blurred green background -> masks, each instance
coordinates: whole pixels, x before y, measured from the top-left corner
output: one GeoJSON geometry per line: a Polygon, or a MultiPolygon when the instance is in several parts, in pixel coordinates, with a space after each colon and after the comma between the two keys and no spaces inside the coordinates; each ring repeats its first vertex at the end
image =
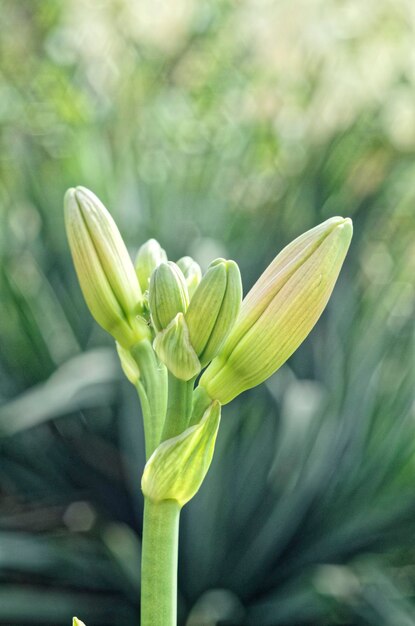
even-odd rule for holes
{"type": "Polygon", "coordinates": [[[2,0],[0,26],[0,401],[0,623],[9,626],[68,626],[74,613],[91,626],[129,626],[139,623],[139,568],[142,501],[139,484],[144,458],[140,416],[134,390],[122,377],[111,339],[93,322],[82,299],[70,258],[63,227],[62,198],[67,186],[82,184],[94,190],[111,210],[133,254],[147,237],[157,237],[173,260],[188,252],[205,267],[214,256],[233,258],[240,264],[246,291],[283,245],[320,221],[337,214],[353,217],[355,234],[350,253],[328,309],[304,345],[268,383],[246,394],[225,409],[215,459],[203,488],[183,513],[180,555],[180,626],[295,626],[408,626],[415,623],[415,347],[414,342],[415,202],[415,4],[410,0],[173,0],[18,0],[2,0]]]}

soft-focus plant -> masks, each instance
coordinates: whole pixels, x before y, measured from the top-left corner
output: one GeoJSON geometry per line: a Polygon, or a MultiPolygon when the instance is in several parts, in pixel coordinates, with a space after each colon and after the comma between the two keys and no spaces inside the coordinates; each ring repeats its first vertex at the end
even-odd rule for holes
{"type": "Polygon", "coordinates": [[[117,228],[107,210],[92,192],[79,187],[68,191],[65,197],[65,222],[72,255],[84,297],[95,319],[116,340],[123,369],[128,379],[136,385],[143,413],[147,460],[142,477],[141,485],[145,500],[141,576],[141,622],[143,626],[167,626],[176,624],[178,535],[180,509],[197,493],[210,466],[220,421],[221,405],[229,402],[244,391],[263,382],[285,362],[307,336],[325,308],[345,258],[352,236],[352,220],[338,217],[329,219],[298,238],[286,247],[269,266],[242,302],[242,288],[239,269],[235,262],[218,259],[212,262],[204,276],[200,277],[192,259],[180,260],[184,273],[176,263],[168,262],[164,252],[155,241],[147,242],[140,250],[134,267],[117,228]],[[197,375],[207,366],[196,386],[197,375]],[[190,297],[187,281],[192,285],[190,297]]]}

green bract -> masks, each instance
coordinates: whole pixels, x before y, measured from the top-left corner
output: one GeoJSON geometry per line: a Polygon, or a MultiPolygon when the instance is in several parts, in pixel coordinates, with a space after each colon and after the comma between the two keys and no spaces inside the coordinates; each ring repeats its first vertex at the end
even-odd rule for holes
{"type": "Polygon", "coordinates": [[[182,313],[178,313],[165,330],[157,334],[153,344],[155,350],[159,358],[176,377],[184,381],[192,380],[201,370],[200,362],[190,340],[189,331],[184,317],[182,313]]]}
{"type": "Polygon", "coordinates": [[[220,420],[220,406],[219,402],[213,402],[208,408],[199,424],[189,428],[179,435],[167,440],[158,446],[146,464],[142,479],[142,490],[145,496],[154,502],[160,502],[164,500],[176,500],[181,507],[185,504],[197,493],[209,468],[213,455],[215,442],[220,420]]]}
{"type": "Polygon", "coordinates": [[[127,379],[134,385],[136,385],[140,377],[140,373],[138,365],[136,361],[132,355],[130,351],[124,348],[116,341],[116,346],[122,369],[127,379]]]}
{"type": "Polygon", "coordinates": [[[99,199],[90,191],[81,186],[74,189],[69,189],[65,196],[65,221],[68,238],[77,275],[87,304],[96,321],[122,345],[127,348],[148,336],[149,332],[145,322],[140,316],[142,309],[142,294],[135,271],[127,250],[113,219],[99,199]]]}
{"type": "Polygon", "coordinates": [[[165,250],[163,250],[157,240],[153,239],[150,239],[140,247],[137,254],[135,262],[135,267],[140,286],[143,292],[148,289],[151,275],[154,269],[161,263],[167,263],[167,256],[165,250]]]}
{"type": "Polygon", "coordinates": [[[294,241],[277,256],[244,299],[240,314],[223,348],[204,373],[200,382],[210,396],[225,404],[242,392],[261,383],[278,369],[290,356],[307,336],[317,321],[325,307],[335,284],[352,238],[352,221],[335,216],[306,233],[294,241]]]}

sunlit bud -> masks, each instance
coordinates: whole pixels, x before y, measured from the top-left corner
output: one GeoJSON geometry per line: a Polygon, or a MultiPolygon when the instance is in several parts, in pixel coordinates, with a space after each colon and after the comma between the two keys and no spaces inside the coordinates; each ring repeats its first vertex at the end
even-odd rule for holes
{"type": "Polygon", "coordinates": [[[127,379],[134,385],[136,385],[140,377],[140,373],[139,368],[136,361],[132,356],[130,351],[124,348],[116,341],[116,346],[122,369],[127,379]]]}
{"type": "Polygon", "coordinates": [[[199,360],[190,341],[188,328],[182,313],[178,313],[164,331],[157,333],[153,345],[155,351],[159,358],[176,377],[182,380],[187,381],[194,377],[200,372],[201,368],[199,360]]]}
{"type": "Polygon", "coordinates": [[[167,255],[164,249],[160,245],[156,239],[150,239],[140,247],[137,254],[135,262],[135,267],[141,289],[144,293],[148,288],[151,275],[154,269],[162,263],[167,263],[167,255]]]}
{"type": "Polygon", "coordinates": [[[162,263],[153,271],[150,282],[149,293],[149,303],[152,322],[156,330],[160,331],[166,328],[179,312],[185,313],[189,303],[189,299],[186,282],[183,274],[176,264],[172,262],[162,263]]]}
{"type": "Polygon", "coordinates": [[[160,502],[164,500],[176,500],[180,506],[186,504],[198,491],[209,468],[212,459],[220,418],[220,403],[212,402],[205,412],[200,423],[189,428],[179,435],[160,444],[149,459],[145,467],[142,479],[142,490],[145,496],[155,502],[160,502]]]}
{"type": "Polygon", "coordinates": [[[207,369],[200,380],[200,385],[205,388],[210,396],[225,404],[243,391],[259,384],[269,377],[289,358],[311,331],[324,309],[334,287],[352,238],[352,222],[349,218],[334,217],[307,232],[291,243],[276,257],[244,299],[238,319],[220,352],[207,369]]]}
{"type": "Polygon", "coordinates": [[[182,271],[186,281],[190,299],[193,295],[202,278],[202,272],[199,264],[195,261],[189,256],[185,256],[177,261],[177,264],[182,271]]]}
{"type": "Polygon", "coordinates": [[[144,321],[140,316],[142,305],[142,295],[134,268],[125,245],[113,219],[99,199],[90,191],[82,187],[70,188],[66,193],[64,202],[66,231],[75,267],[82,291],[90,311],[98,323],[122,345],[127,348],[150,334],[144,321]]]}
{"type": "Polygon", "coordinates": [[[85,626],[84,622],[80,621],[78,618],[74,617],[73,620],[73,626],[85,626]]]}
{"type": "Polygon", "coordinates": [[[188,328],[191,343],[203,367],[215,356],[229,333],[239,313],[242,296],[242,286],[239,268],[235,262],[217,258],[209,267],[196,290],[190,302],[185,318],[188,328]]]}

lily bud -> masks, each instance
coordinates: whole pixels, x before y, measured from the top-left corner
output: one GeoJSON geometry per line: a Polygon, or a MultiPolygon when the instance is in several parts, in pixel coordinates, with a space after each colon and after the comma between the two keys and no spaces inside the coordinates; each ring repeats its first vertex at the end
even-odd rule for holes
{"type": "Polygon", "coordinates": [[[142,295],[131,259],[115,223],[108,211],[96,196],[85,187],[70,188],[66,193],[64,202],[66,230],[74,264],[83,294],[90,311],[97,322],[123,346],[127,348],[149,335],[149,331],[144,320],[140,316],[142,305],[142,295]]]}
{"type": "Polygon", "coordinates": [[[188,307],[189,299],[186,282],[184,277],[181,271],[176,264],[172,262],[162,263],[153,271],[150,282],[149,295],[149,302],[151,317],[154,326],[157,331],[161,331],[166,328],[178,313],[184,313],[188,307]]]}
{"type": "Polygon", "coordinates": [[[217,258],[209,267],[196,290],[190,302],[189,307],[185,315],[185,320],[187,324],[191,343],[200,361],[202,367],[211,361],[217,353],[230,331],[239,313],[242,297],[242,286],[239,268],[235,262],[217,258]]]}
{"type": "Polygon", "coordinates": [[[259,384],[268,378],[285,362],[304,340],[317,322],[327,303],[337,279],[352,238],[352,222],[349,218],[334,217],[307,232],[291,243],[277,256],[244,299],[238,319],[220,352],[203,374],[200,383],[211,397],[225,404],[242,392],[259,384]]]}
{"type": "Polygon", "coordinates": [[[202,276],[202,272],[199,264],[195,261],[189,256],[185,256],[180,259],[177,262],[178,267],[181,269],[186,280],[187,285],[189,294],[189,298],[191,299],[195,291],[201,280],[202,276]]]}
{"type": "Polygon", "coordinates": [[[159,266],[162,263],[168,263],[167,255],[164,249],[160,245],[156,239],[150,239],[142,245],[138,251],[135,262],[135,268],[141,289],[144,293],[149,287],[149,283],[151,275],[155,268],[159,266]]]}
{"type": "Polygon", "coordinates": [[[212,458],[220,420],[220,403],[212,402],[205,412],[201,421],[177,436],[167,440],[158,446],[146,464],[142,479],[142,490],[145,496],[155,502],[160,502],[164,500],[176,500],[181,507],[189,501],[198,491],[208,471],[212,458]]]}
{"type": "Polygon", "coordinates": [[[77,618],[75,616],[73,619],[73,625],[71,626],[85,626],[85,624],[77,618]]]}

